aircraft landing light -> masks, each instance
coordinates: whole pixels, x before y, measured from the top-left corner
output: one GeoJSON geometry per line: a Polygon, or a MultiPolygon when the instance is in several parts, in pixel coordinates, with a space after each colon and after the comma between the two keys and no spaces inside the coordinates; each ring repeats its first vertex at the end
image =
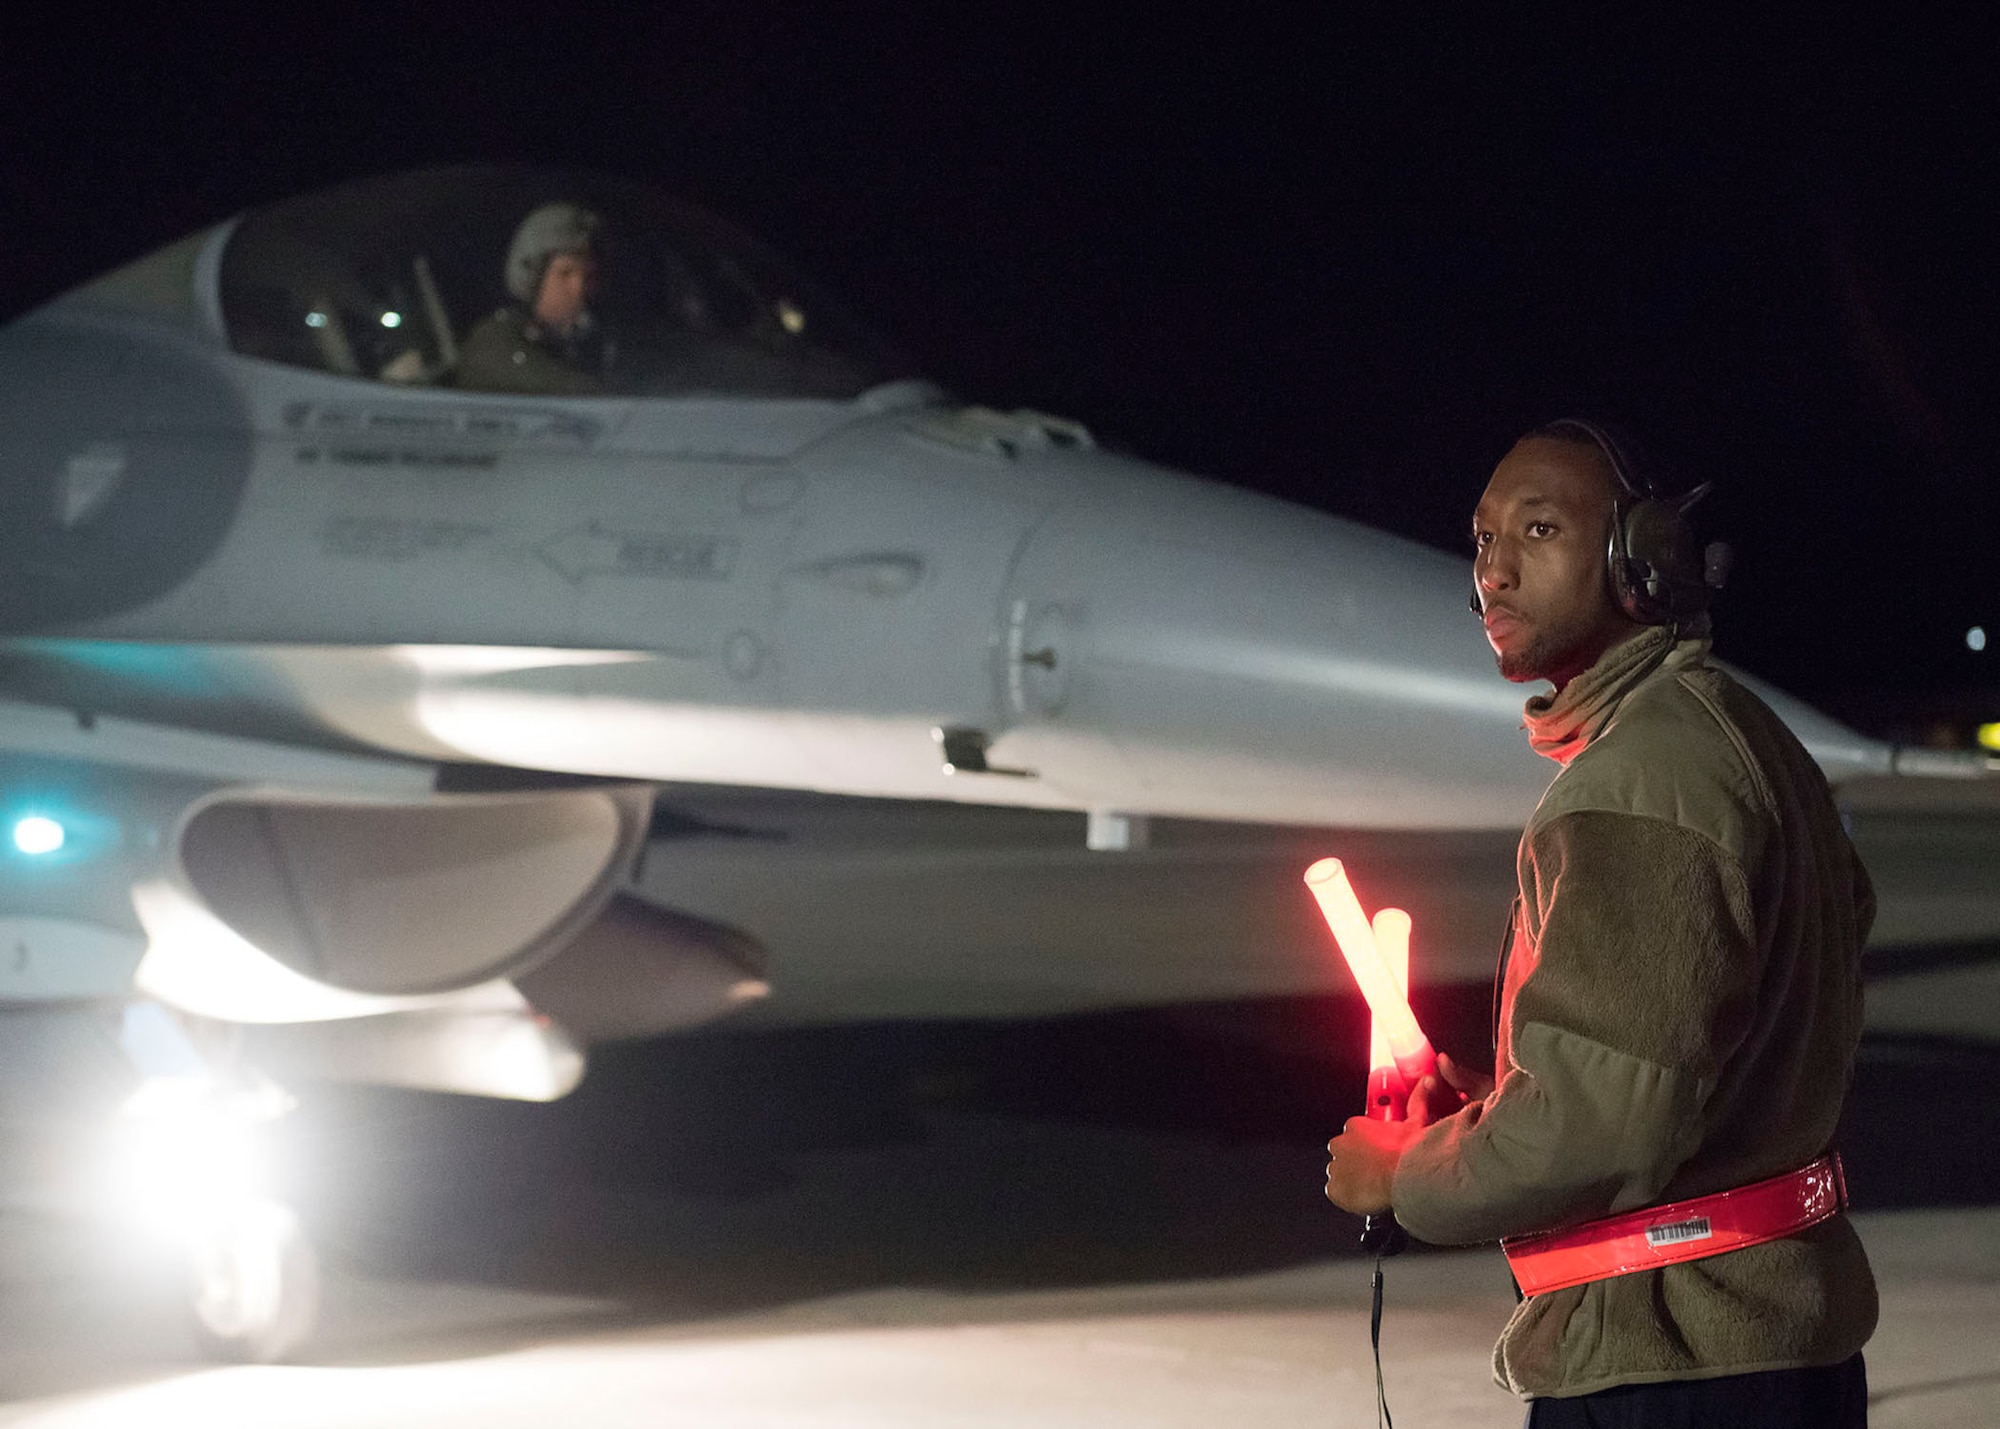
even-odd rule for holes
{"type": "Polygon", "coordinates": [[[402,322],[402,315],[397,311],[383,311],[379,320],[383,327],[392,329],[400,326],[402,322]]]}
{"type": "Polygon", "coordinates": [[[1979,726],[1976,735],[1978,744],[1985,749],[2000,753],[2000,722],[1991,722],[1979,726]]]}
{"type": "Polygon", "coordinates": [[[39,815],[28,815],[16,821],[12,831],[12,842],[21,853],[32,856],[46,855],[60,850],[66,841],[66,832],[62,824],[54,819],[39,815]]]}

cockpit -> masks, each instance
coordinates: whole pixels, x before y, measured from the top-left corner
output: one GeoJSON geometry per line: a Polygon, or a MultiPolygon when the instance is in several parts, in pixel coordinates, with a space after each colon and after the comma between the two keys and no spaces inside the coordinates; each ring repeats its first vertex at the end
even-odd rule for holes
{"type": "Polygon", "coordinates": [[[271,205],[246,215],[232,232],[220,263],[219,290],[229,342],[237,351],[270,361],[404,386],[575,395],[847,398],[912,372],[900,355],[760,244],[710,216],[627,181],[561,171],[467,167],[376,178],[271,205]]]}

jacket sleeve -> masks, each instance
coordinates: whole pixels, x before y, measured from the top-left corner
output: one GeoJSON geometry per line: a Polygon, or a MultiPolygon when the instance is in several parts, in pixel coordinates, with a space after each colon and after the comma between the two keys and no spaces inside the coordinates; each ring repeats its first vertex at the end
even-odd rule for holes
{"type": "Polygon", "coordinates": [[[1560,815],[1534,834],[1530,846],[1533,888],[1524,889],[1533,959],[1508,1004],[1509,1063],[1492,1097],[1428,1129],[1406,1152],[1392,1186],[1395,1212],[1414,1235],[1438,1243],[1466,1243],[1556,1228],[1652,1204],[1699,1143],[1703,1107],[1716,1086],[1719,1070],[1748,1030],[1760,972],[1747,881],[1737,860],[1709,838],[1668,821],[1623,813],[1590,811],[1560,815]]]}

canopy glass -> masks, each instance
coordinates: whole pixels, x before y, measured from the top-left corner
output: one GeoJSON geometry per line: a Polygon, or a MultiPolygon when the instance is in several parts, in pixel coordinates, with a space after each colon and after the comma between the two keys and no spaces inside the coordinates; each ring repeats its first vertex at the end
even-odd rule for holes
{"type": "Polygon", "coordinates": [[[571,395],[847,398],[911,372],[895,352],[760,244],[710,216],[628,181],[558,171],[467,167],[371,179],[257,209],[237,225],[221,261],[220,294],[229,341],[240,352],[267,360],[403,385],[571,395]],[[584,267],[581,301],[547,293],[584,267]]]}

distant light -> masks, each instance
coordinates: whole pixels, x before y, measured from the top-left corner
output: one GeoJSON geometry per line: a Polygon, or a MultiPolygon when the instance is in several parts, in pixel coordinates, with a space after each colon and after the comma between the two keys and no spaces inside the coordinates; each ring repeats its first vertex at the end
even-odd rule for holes
{"type": "Polygon", "coordinates": [[[392,310],[382,312],[379,321],[383,327],[392,329],[400,326],[402,322],[402,315],[398,312],[392,310]]]}
{"type": "Polygon", "coordinates": [[[1982,652],[1987,646],[1987,633],[1983,626],[1974,625],[1967,632],[1965,638],[1966,643],[1969,649],[1975,652],[1982,652]]]}
{"type": "Polygon", "coordinates": [[[329,319],[326,313],[314,310],[309,312],[305,315],[305,322],[309,327],[320,328],[327,326],[329,319]]]}
{"type": "Polygon", "coordinates": [[[13,827],[12,836],[15,847],[22,853],[32,856],[49,854],[62,848],[66,837],[64,826],[55,820],[44,816],[33,815],[20,818],[13,827]]]}
{"type": "Polygon", "coordinates": [[[795,335],[802,333],[806,325],[806,316],[802,310],[790,301],[780,299],[776,305],[777,313],[781,324],[788,333],[795,335]]]}
{"type": "Polygon", "coordinates": [[[1977,741],[1983,748],[2000,753],[2000,721],[1980,725],[1975,733],[1977,741]]]}

